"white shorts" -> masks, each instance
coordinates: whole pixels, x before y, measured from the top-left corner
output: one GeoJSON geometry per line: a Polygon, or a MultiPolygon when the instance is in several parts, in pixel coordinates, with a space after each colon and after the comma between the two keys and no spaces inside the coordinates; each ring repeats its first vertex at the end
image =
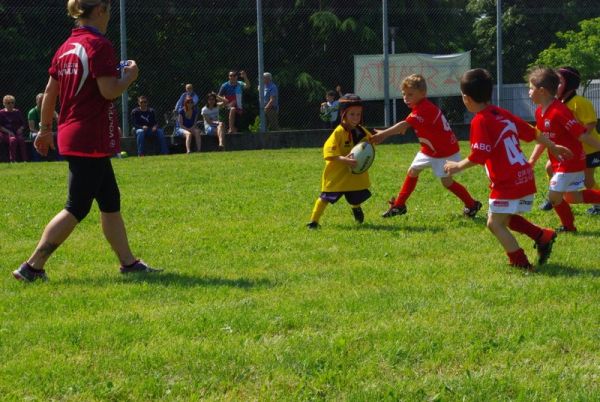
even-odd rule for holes
{"type": "Polygon", "coordinates": [[[559,172],[554,174],[550,181],[549,190],[557,192],[571,192],[578,191],[584,188],[584,182],[585,176],[583,170],[578,172],[573,172],[569,173],[559,172]]]}
{"type": "Polygon", "coordinates": [[[489,203],[488,214],[494,213],[509,214],[518,214],[531,211],[532,206],[534,197],[534,193],[530,195],[526,196],[519,199],[489,199],[489,203]]]}
{"type": "Polygon", "coordinates": [[[428,167],[431,168],[435,176],[439,178],[448,177],[448,174],[444,170],[444,166],[447,160],[458,162],[462,159],[459,152],[448,157],[436,158],[426,155],[422,152],[418,152],[415,157],[411,164],[410,168],[417,170],[423,170],[428,167]]]}

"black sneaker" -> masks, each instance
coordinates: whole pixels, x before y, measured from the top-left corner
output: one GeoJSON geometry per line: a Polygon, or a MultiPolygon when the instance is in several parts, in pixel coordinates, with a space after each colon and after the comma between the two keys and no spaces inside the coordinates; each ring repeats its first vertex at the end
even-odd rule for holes
{"type": "Polygon", "coordinates": [[[476,200],[474,206],[470,208],[466,207],[464,207],[463,211],[463,215],[467,217],[475,217],[475,216],[477,213],[482,207],[482,206],[481,202],[477,201],[476,200]]]}
{"type": "Polygon", "coordinates": [[[556,231],[548,229],[543,229],[544,231],[538,240],[534,244],[534,248],[538,249],[537,250],[538,258],[538,265],[542,265],[546,263],[550,256],[552,251],[553,244],[557,237],[556,231]]]}
{"type": "Polygon", "coordinates": [[[26,261],[16,270],[12,272],[13,276],[18,280],[26,282],[33,282],[37,280],[47,281],[48,279],[44,270],[40,270],[32,268],[26,261]]]}
{"type": "Polygon", "coordinates": [[[553,206],[550,200],[548,199],[547,199],[540,205],[539,209],[545,211],[549,211],[553,209],[553,206]]]}
{"type": "Polygon", "coordinates": [[[307,228],[311,230],[317,229],[321,226],[317,223],[319,222],[311,221],[306,226],[307,228]]]}
{"type": "Polygon", "coordinates": [[[395,201],[395,198],[391,198],[388,202],[389,206],[390,205],[388,210],[381,215],[384,218],[389,218],[398,215],[402,215],[407,213],[407,209],[405,205],[400,206],[396,206],[394,205],[395,201]]]}
{"type": "Polygon", "coordinates": [[[362,224],[364,221],[364,213],[361,207],[357,207],[359,208],[352,208],[352,211],[355,221],[362,224]]]}
{"type": "Polygon", "coordinates": [[[592,207],[587,210],[587,214],[594,215],[600,215],[600,205],[593,205],[592,207]]]}
{"type": "Polygon", "coordinates": [[[136,260],[132,265],[128,266],[121,266],[119,271],[123,274],[134,273],[146,273],[159,272],[163,269],[156,269],[151,267],[147,264],[141,260],[136,260]]]}

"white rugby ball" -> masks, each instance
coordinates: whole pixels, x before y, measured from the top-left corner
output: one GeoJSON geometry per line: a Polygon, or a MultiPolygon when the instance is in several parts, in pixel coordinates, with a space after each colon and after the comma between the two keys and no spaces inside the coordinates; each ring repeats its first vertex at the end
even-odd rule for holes
{"type": "Polygon", "coordinates": [[[375,151],[373,146],[368,142],[361,142],[353,147],[350,153],[357,162],[356,166],[351,169],[352,173],[356,174],[360,174],[365,172],[369,169],[373,162],[375,157],[375,151]]]}

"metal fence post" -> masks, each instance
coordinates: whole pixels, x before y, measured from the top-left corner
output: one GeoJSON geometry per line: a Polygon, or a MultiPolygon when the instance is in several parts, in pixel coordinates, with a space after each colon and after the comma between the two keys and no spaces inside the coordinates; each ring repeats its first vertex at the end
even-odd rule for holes
{"type": "Polygon", "coordinates": [[[501,97],[503,78],[502,49],[502,9],[501,0],[496,0],[497,22],[497,34],[496,43],[497,47],[496,51],[497,67],[496,76],[497,74],[496,101],[498,107],[503,106],[501,105],[502,95],[501,97]]]}
{"type": "Polygon", "coordinates": [[[258,65],[258,81],[259,103],[260,132],[263,133],[266,131],[266,126],[264,104],[265,106],[264,95],[264,81],[263,83],[264,66],[263,33],[262,0],[257,0],[257,33],[258,65]]]}
{"type": "MultiPolygon", "coordinates": [[[[127,41],[125,7],[126,0],[120,0],[120,50],[121,60],[128,60],[127,55],[127,41]]],[[[122,109],[122,131],[121,135],[124,137],[129,135],[128,112],[128,93],[126,89],[121,95],[122,109]]]]}
{"type": "Polygon", "coordinates": [[[387,0],[382,0],[383,26],[383,54],[384,58],[383,65],[383,75],[384,97],[384,123],[386,127],[390,125],[390,113],[389,76],[389,38],[388,15],[388,4],[387,0]]]}

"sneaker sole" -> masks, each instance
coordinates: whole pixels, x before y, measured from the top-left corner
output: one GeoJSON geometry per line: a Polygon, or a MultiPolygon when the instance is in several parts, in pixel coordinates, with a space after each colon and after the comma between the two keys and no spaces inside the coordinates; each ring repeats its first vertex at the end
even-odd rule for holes
{"type": "Polygon", "coordinates": [[[29,282],[27,278],[24,277],[16,271],[13,271],[12,274],[15,279],[19,281],[29,282]]]}

